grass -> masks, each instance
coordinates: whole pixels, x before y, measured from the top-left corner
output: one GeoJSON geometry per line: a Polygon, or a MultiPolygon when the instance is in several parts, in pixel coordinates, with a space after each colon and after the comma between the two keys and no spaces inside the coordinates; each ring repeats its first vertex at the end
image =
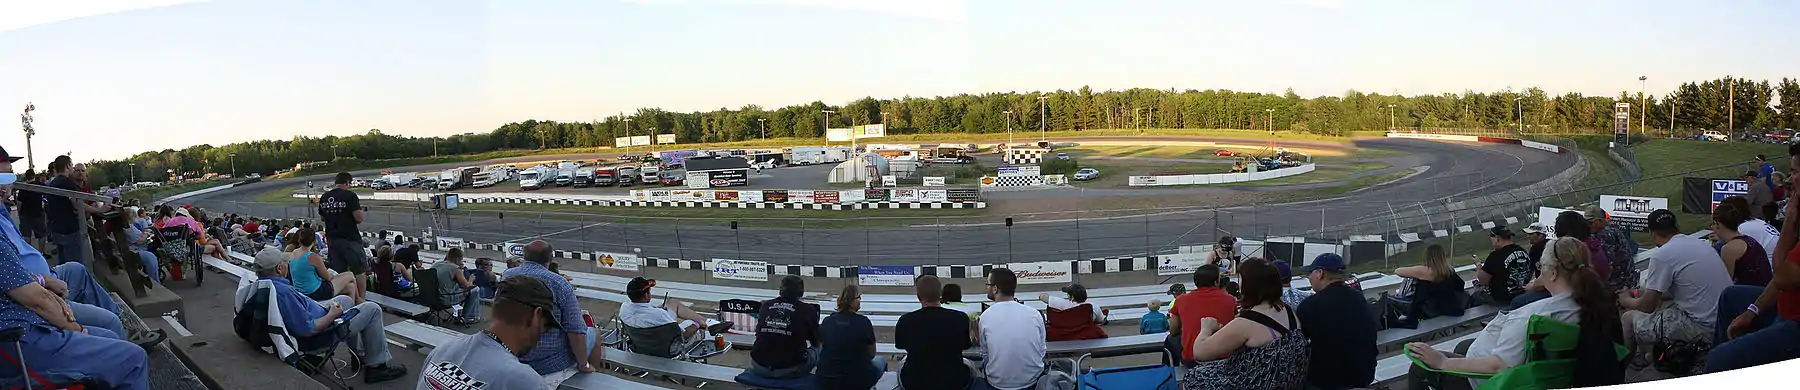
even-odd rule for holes
{"type": "Polygon", "coordinates": [[[493,203],[489,204],[468,204],[460,207],[461,212],[542,212],[542,218],[627,223],[680,224],[687,225],[727,225],[734,220],[739,222],[740,227],[847,228],[871,226],[893,227],[936,223],[933,217],[959,217],[985,215],[985,209],[893,209],[831,210],[683,208],[667,207],[622,207],[618,208],[589,206],[493,203]]]}
{"type": "MultiPolygon", "coordinates": [[[[1734,178],[1753,168],[1749,163],[1757,153],[1772,156],[1784,156],[1786,147],[1781,145],[1750,143],[1727,143],[1660,139],[1647,141],[1632,148],[1645,179],[1628,188],[1610,187],[1609,190],[1629,195],[1660,197],[1669,199],[1671,210],[1676,212],[1679,225],[1684,231],[1698,230],[1710,224],[1710,215],[1685,213],[1680,211],[1682,177],[1701,177],[1717,179],[1734,178]]],[[[1774,161],[1778,168],[1785,169],[1786,160],[1774,161]]]]}
{"type": "Polygon", "coordinates": [[[1165,158],[1222,160],[1230,160],[1229,157],[1214,156],[1214,149],[1206,148],[1204,149],[1192,146],[1136,146],[1114,145],[1084,145],[1079,147],[1059,149],[1056,151],[1068,154],[1073,157],[1103,156],[1116,157],[1165,158]]]}

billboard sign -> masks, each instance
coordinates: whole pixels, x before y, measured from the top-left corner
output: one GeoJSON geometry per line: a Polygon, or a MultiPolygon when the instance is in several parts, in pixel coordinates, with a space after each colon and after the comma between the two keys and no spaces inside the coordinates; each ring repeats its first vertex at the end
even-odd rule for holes
{"type": "Polygon", "coordinates": [[[1668,199],[1661,198],[1606,195],[1602,195],[1599,199],[1599,205],[1611,218],[1611,222],[1620,224],[1629,231],[1642,232],[1647,231],[1647,219],[1650,212],[1654,210],[1668,208],[1668,199]]]}
{"type": "Polygon", "coordinates": [[[1072,282],[1072,265],[1066,261],[1051,261],[1049,262],[1014,263],[1005,264],[1003,268],[1011,269],[1016,273],[1018,284],[1064,284],[1072,282]]]}
{"type": "Polygon", "coordinates": [[[676,134],[670,133],[672,134],[657,134],[655,137],[655,142],[658,144],[676,144],[676,134]]]}
{"type": "Polygon", "coordinates": [[[688,188],[695,189],[701,189],[710,188],[710,175],[706,172],[687,171],[685,174],[684,183],[688,188]]]}
{"type": "Polygon", "coordinates": [[[1539,207],[1538,212],[1538,224],[1546,236],[1551,237],[1556,237],[1555,228],[1555,221],[1557,214],[1566,211],[1572,211],[1572,210],[1544,207],[1539,207]]]}
{"type": "Polygon", "coordinates": [[[613,270],[634,273],[639,271],[641,261],[636,255],[628,254],[605,252],[595,252],[597,269],[613,270]]]}
{"type": "Polygon", "coordinates": [[[855,126],[851,131],[851,136],[857,139],[885,137],[885,124],[872,124],[868,125],[855,126]]]}
{"type": "Polygon", "coordinates": [[[914,275],[914,268],[910,266],[871,266],[864,265],[856,267],[859,285],[892,286],[911,286],[914,275]]]}
{"type": "Polygon", "coordinates": [[[709,267],[712,272],[712,277],[720,279],[765,282],[769,280],[769,266],[767,262],[723,259],[713,259],[709,267]]]}
{"type": "Polygon", "coordinates": [[[848,142],[852,140],[850,128],[829,128],[826,132],[827,141],[832,142],[848,142]]]}
{"type": "Polygon", "coordinates": [[[923,186],[930,187],[942,187],[946,185],[946,179],[943,177],[923,177],[923,186]]]}

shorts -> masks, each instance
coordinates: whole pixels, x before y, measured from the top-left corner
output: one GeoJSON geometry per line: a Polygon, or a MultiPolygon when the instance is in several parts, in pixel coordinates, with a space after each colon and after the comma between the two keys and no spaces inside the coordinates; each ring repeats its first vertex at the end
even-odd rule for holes
{"type": "Polygon", "coordinates": [[[355,274],[366,274],[369,267],[368,257],[364,242],[358,238],[332,238],[332,244],[327,249],[327,268],[337,272],[349,272],[355,274]]]}
{"type": "Polygon", "coordinates": [[[335,295],[334,287],[329,279],[321,282],[318,287],[313,291],[305,294],[307,297],[316,301],[326,301],[332,299],[335,295]]]}
{"type": "Polygon", "coordinates": [[[1640,344],[1650,344],[1659,341],[1685,341],[1704,344],[1710,344],[1714,328],[1693,319],[1671,302],[1666,302],[1653,313],[1645,313],[1633,310],[1625,313],[1625,318],[1631,321],[1633,328],[1632,338],[1640,344]]]}

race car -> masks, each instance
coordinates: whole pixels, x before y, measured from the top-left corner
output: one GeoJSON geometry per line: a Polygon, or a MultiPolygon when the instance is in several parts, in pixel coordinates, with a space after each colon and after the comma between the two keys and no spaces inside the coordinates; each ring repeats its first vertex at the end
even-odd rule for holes
{"type": "Polygon", "coordinates": [[[1239,154],[1235,152],[1230,150],[1221,149],[1215,150],[1214,155],[1222,157],[1234,157],[1239,154]]]}

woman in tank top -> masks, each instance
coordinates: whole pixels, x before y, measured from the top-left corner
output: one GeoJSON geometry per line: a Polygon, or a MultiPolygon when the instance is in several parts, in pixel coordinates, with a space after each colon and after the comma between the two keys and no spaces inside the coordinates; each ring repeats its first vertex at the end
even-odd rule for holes
{"type": "Polygon", "coordinates": [[[295,247],[289,253],[290,278],[296,289],[314,300],[324,301],[341,294],[355,296],[350,290],[355,288],[353,275],[349,273],[334,274],[326,267],[324,256],[316,250],[317,240],[315,235],[309,234],[311,230],[303,228],[300,233],[292,236],[295,240],[295,247]]]}
{"type": "Polygon", "coordinates": [[[1755,240],[1741,233],[1737,228],[1748,218],[1748,210],[1743,210],[1730,203],[1722,203],[1714,210],[1712,228],[1715,236],[1721,244],[1717,249],[1735,285],[1747,285],[1766,286],[1772,277],[1772,266],[1766,261],[1768,255],[1765,249],[1755,240]]]}

